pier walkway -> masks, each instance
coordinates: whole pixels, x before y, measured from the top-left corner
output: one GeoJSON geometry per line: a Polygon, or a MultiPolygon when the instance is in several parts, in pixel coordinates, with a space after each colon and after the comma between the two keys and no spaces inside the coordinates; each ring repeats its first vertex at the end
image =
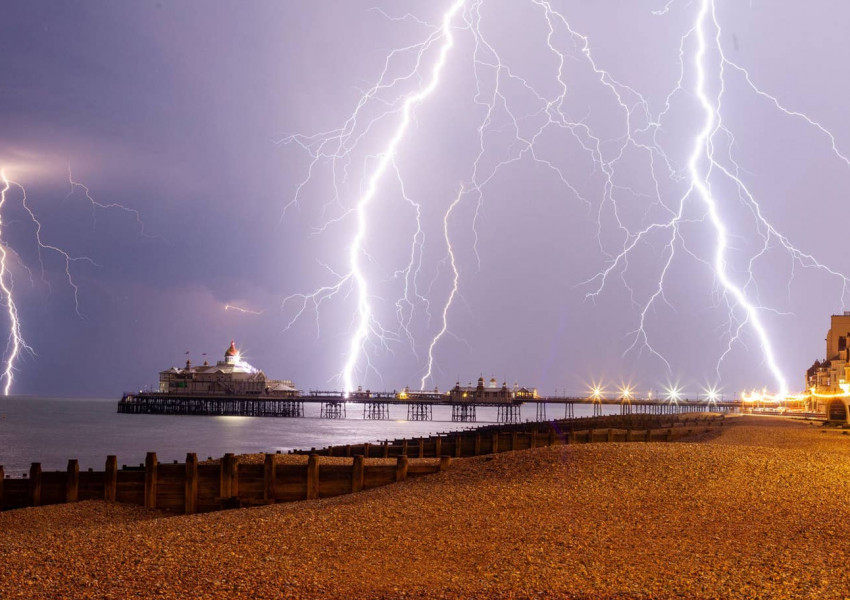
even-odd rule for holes
{"type": "Polygon", "coordinates": [[[593,405],[593,416],[602,416],[606,407],[617,406],[621,415],[638,414],[663,415],[703,412],[739,412],[745,407],[742,401],[700,399],[696,400],[684,399],[673,401],[647,398],[613,399],[559,396],[514,398],[503,402],[484,400],[459,401],[447,394],[434,393],[356,392],[347,395],[342,392],[315,391],[304,395],[277,396],[271,395],[238,396],[234,395],[181,395],[170,393],[145,392],[125,394],[118,404],[118,412],[128,414],[202,415],[277,417],[303,417],[305,404],[319,405],[320,418],[335,419],[347,418],[349,412],[362,411],[362,418],[385,420],[404,417],[412,421],[433,421],[433,406],[451,406],[451,421],[456,422],[477,422],[479,407],[495,407],[497,411],[496,423],[516,423],[523,420],[522,408],[528,409],[527,418],[538,421],[550,418],[574,418],[576,405],[593,405]]]}

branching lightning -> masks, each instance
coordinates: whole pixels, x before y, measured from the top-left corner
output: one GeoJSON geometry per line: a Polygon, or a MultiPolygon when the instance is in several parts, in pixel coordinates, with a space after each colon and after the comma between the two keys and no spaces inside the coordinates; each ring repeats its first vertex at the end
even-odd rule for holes
{"type": "MultiPolygon", "coordinates": [[[[357,225],[354,237],[349,247],[348,260],[349,271],[333,285],[325,287],[311,294],[298,296],[303,301],[301,313],[310,302],[315,308],[324,301],[340,292],[343,286],[350,285],[356,298],[357,307],[355,320],[356,324],[349,343],[348,353],[340,377],[345,393],[355,390],[355,371],[364,355],[365,346],[371,333],[385,344],[387,332],[374,317],[370,299],[369,283],[362,270],[362,260],[365,255],[364,244],[368,226],[368,209],[377,192],[379,184],[388,168],[395,165],[394,160],[397,149],[404,138],[413,117],[414,108],[430,96],[437,87],[449,52],[454,44],[453,22],[457,14],[464,7],[464,0],[456,0],[445,14],[440,29],[419,46],[416,66],[408,77],[419,76],[422,54],[434,43],[441,39],[438,55],[433,65],[427,83],[416,92],[405,96],[399,109],[400,119],[387,143],[377,156],[377,162],[371,171],[365,189],[352,211],[357,225]]],[[[395,50],[387,59],[384,70],[377,84],[361,98],[354,113],[344,127],[331,138],[339,143],[338,152],[348,153],[351,149],[342,150],[343,145],[349,143],[352,127],[356,125],[359,111],[379,90],[395,84],[398,80],[387,83],[384,80],[390,60],[395,54],[395,50]]],[[[320,136],[319,150],[310,168],[311,172],[330,138],[320,136]]],[[[304,138],[293,136],[287,140],[305,145],[304,138]]],[[[296,201],[302,187],[303,183],[296,194],[296,201]]]]}
{"type": "Polygon", "coordinates": [[[91,206],[93,222],[96,222],[96,213],[97,209],[116,209],[131,214],[134,218],[139,228],[139,232],[142,236],[150,238],[158,237],[146,233],[145,229],[145,225],[138,210],[126,206],[118,203],[109,203],[105,204],[97,201],[91,195],[90,189],[86,185],[74,180],[70,164],[68,167],[68,180],[71,187],[68,197],[74,194],[75,189],[81,189],[91,206]]]}
{"type": "Polygon", "coordinates": [[[22,195],[22,206],[29,216],[35,227],[35,238],[38,248],[41,265],[42,279],[46,282],[44,275],[44,266],[41,254],[42,250],[48,250],[58,255],[64,264],[64,271],[67,282],[73,291],[75,310],[78,317],[84,317],[80,311],[79,300],[79,287],[74,280],[71,271],[71,264],[77,262],[85,262],[97,267],[100,266],[87,256],[74,256],[59,247],[44,242],[41,235],[42,225],[28,204],[26,190],[21,184],[11,182],[21,189],[22,195]]]}
{"type": "MultiPolygon", "coordinates": [[[[841,282],[841,304],[845,304],[850,288],[848,277],[797,246],[771,222],[747,184],[735,156],[735,137],[723,119],[727,78],[741,77],[747,88],[785,116],[802,121],[825,137],[836,159],[850,166],[833,133],[817,120],[788,107],[756,85],[750,73],[725,55],[714,0],[699,0],[678,48],[679,74],[658,112],[636,87],[616,77],[596,59],[589,40],[548,0],[526,0],[542,23],[541,38],[555,66],[545,91],[502,58],[499,42],[486,32],[481,19],[488,0],[455,0],[444,13],[438,27],[408,14],[396,18],[380,12],[391,21],[412,21],[428,30],[424,41],[390,51],[376,83],[360,96],[353,112],[341,127],[312,135],[293,135],[282,140],[305,149],[311,157],[307,171],[283,213],[300,202],[320,165],[330,163],[333,192],[323,208],[339,212],[318,229],[322,233],[332,224],[353,221],[355,226],[342,274],[325,265],[335,281],[308,294],[294,294],[283,301],[297,306],[289,327],[307,312],[314,313],[319,334],[319,307],[337,297],[354,298],[353,328],[339,379],[347,392],[355,389],[355,379],[371,368],[368,347],[372,342],[388,348],[391,342],[406,340],[416,355],[412,321],[417,306],[423,306],[430,323],[432,296],[416,284],[423,267],[426,228],[422,219],[423,200],[414,201],[406,191],[405,179],[396,158],[398,147],[407,136],[415,108],[433,95],[448,61],[467,60],[453,50],[455,33],[469,36],[475,91],[472,102],[480,112],[477,153],[470,158],[469,179],[444,215],[442,226],[454,279],[437,332],[431,337],[420,387],[433,377],[436,346],[449,330],[448,313],[461,285],[458,265],[448,231],[449,217],[464,195],[471,195],[475,208],[470,228],[471,250],[480,268],[479,237],[486,195],[498,176],[522,161],[533,161],[563,185],[567,198],[583,203],[595,226],[603,268],[582,283],[588,300],[596,299],[611,286],[621,284],[628,292],[637,320],[624,353],[647,351],[672,375],[672,362],[653,344],[649,318],[660,303],[673,307],[665,293],[674,263],[692,260],[710,270],[721,305],[728,316],[728,327],[715,369],[719,378],[723,362],[748,330],[758,340],[760,354],[781,399],[790,393],[764,316],[779,311],[761,301],[754,267],[777,244],[798,268],[815,269],[841,282]],[[406,265],[392,271],[404,286],[395,304],[398,327],[382,327],[372,304],[374,282],[364,270],[367,242],[376,229],[370,207],[388,171],[393,171],[402,199],[414,210],[413,233],[406,265]],[[595,93],[605,94],[614,109],[606,120],[618,126],[618,135],[600,133],[590,112],[575,117],[567,106],[572,89],[566,65],[578,65],[589,76],[595,93]],[[727,206],[738,201],[752,213],[760,248],[744,259],[749,268],[746,279],[735,281],[727,206]],[[587,193],[587,182],[577,181],[541,141],[548,135],[560,135],[586,158],[588,174],[600,177],[599,193],[587,193]],[[685,156],[674,156],[661,140],[674,106],[688,106],[699,110],[685,156]],[[361,173],[362,190],[355,202],[347,202],[341,189],[353,170],[353,152],[390,118],[396,121],[376,151],[360,150],[368,156],[361,173]],[[660,250],[648,293],[633,289],[626,276],[631,267],[630,258],[646,245],[660,250]],[[629,187],[620,173],[629,152],[641,157],[651,184],[651,193],[629,187]],[[628,201],[636,198],[648,202],[641,221],[636,225],[622,216],[628,201]],[[708,233],[714,242],[711,251],[697,250],[688,231],[708,233]],[[414,64],[399,75],[391,75],[393,61],[407,54],[415,57],[414,64]],[[419,81],[415,92],[400,93],[399,86],[419,81]],[[734,199],[719,191],[721,182],[737,191],[734,199]],[[375,117],[368,112],[376,105],[383,107],[375,117]]],[[[670,14],[674,0],[651,12],[659,18],[670,14]]],[[[705,393],[716,400],[720,388],[712,385],[705,393]]],[[[672,399],[680,396],[679,386],[667,390],[672,399]]],[[[601,397],[601,387],[594,386],[594,394],[601,397]]]]}
{"type": "Polygon", "coordinates": [[[462,198],[463,194],[462,186],[456,198],[449,207],[444,218],[444,236],[446,244],[448,257],[452,271],[452,288],[442,311],[442,324],[441,328],[431,341],[428,348],[428,354],[427,371],[422,377],[420,383],[420,389],[424,390],[428,379],[432,377],[434,362],[434,351],[435,347],[439,341],[448,331],[448,313],[458,292],[459,273],[454,252],[452,246],[449,230],[449,219],[454,208],[458,205],[462,198]]]}
{"type": "MultiPolygon", "coordinates": [[[[24,340],[22,336],[17,307],[14,300],[12,275],[7,266],[8,255],[5,240],[0,239],[0,290],[2,294],[9,320],[9,333],[2,377],[3,381],[3,395],[9,395],[13,382],[16,360],[22,350],[31,350],[24,340]]],[[[0,193],[0,237],[2,237],[2,231],[3,223],[2,218],[7,198],[6,194],[11,189],[11,183],[7,178],[4,170],[0,170],[0,178],[2,178],[4,187],[0,193]]]]}
{"type": "MultiPolygon", "coordinates": [[[[11,250],[5,235],[8,223],[5,217],[10,190],[14,187],[20,191],[20,208],[26,213],[33,227],[33,236],[38,255],[41,273],[41,279],[50,289],[50,282],[47,277],[44,261],[44,252],[57,256],[62,263],[64,276],[73,293],[75,311],[78,317],[83,318],[80,306],[80,289],[72,273],[72,264],[83,262],[98,267],[97,263],[89,257],[74,255],[54,244],[46,242],[42,234],[42,223],[30,205],[25,187],[7,176],[5,168],[0,171],[3,187],[0,202],[0,300],[5,306],[9,324],[8,340],[0,379],[2,383],[4,395],[8,395],[13,385],[16,365],[23,351],[35,355],[35,351],[23,339],[21,320],[15,298],[13,276],[8,264],[11,250]]],[[[135,215],[142,234],[148,237],[153,237],[144,233],[144,226],[137,211],[118,204],[105,204],[97,202],[91,197],[88,187],[74,180],[69,169],[68,176],[72,188],[71,195],[75,188],[83,189],[93,211],[97,208],[117,208],[135,215]]],[[[24,269],[28,272],[32,282],[32,272],[19,255],[15,253],[24,269]]]]}

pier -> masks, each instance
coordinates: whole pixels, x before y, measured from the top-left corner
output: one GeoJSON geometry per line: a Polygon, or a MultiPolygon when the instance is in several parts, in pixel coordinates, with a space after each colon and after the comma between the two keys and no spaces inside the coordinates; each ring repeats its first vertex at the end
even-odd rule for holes
{"type": "Polygon", "coordinates": [[[614,399],[560,396],[538,397],[511,397],[501,401],[471,399],[467,401],[459,401],[452,394],[360,391],[347,394],[335,391],[314,391],[307,394],[281,397],[257,395],[188,395],[154,392],[126,393],[118,403],[118,413],[130,414],[196,415],[274,417],[303,417],[305,404],[319,405],[319,417],[329,419],[343,419],[358,413],[365,419],[388,420],[392,418],[405,418],[412,421],[433,421],[433,406],[450,406],[452,422],[477,422],[479,407],[493,407],[497,409],[496,422],[506,424],[521,422],[526,408],[526,420],[542,421],[547,419],[574,418],[576,405],[593,405],[593,416],[602,416],[606,407],[618,407],[619,414],[670,415],[704,412],[740,412],[746,408],[742,400],[684,399],[676,401],[646,398],[614,399]]]}

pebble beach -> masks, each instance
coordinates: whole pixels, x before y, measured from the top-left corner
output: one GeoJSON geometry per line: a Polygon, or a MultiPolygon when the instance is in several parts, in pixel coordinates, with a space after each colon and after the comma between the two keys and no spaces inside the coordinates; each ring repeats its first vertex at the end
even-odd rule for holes
{"type": "Polygon", "coordinates": [[[850,599],[850,434],[802,421],[765,417],[728,417],[725,427],[673,443],[606,443],[549,447],[453,461],[448,471],[356,494],[332,498],[180,517],[144,508],[94,501],[0,512],[0,599],[35,599],[434,598],[799,598],[850,599]]]}

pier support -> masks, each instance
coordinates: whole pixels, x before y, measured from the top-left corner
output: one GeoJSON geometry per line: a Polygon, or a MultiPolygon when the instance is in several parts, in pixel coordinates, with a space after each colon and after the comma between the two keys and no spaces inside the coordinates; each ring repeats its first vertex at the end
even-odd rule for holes
{"type": "Polygon", "coordinates": [[[593,404],[593,416],[595,417],[599,417],[603,416],[603,407],[602,403],[598,401],[594,401],[593,404]]]}
{"type": "Polygon", "coordinates": [[[302,401],[277,401],[278,407],[277,414],[274,416],[289,417],[304,417],[304,405],[302,401]]]}
{"type": "Polygon", "coordinates": [[[521,419],[521,406],[513,404],[507,404],[497,406],[497,422],[508,424],[515,423],[519,423],[521,419]]]}
{"type": "Polygon", "coordinates": [[[537,402],[536,405],[536,421],[540,422],[541,421],[547,421],[546,406],[546,402],[537,402]]]}
{"type": "Polygon", "coordinates": [[[365,402],[363,408],[363,419],[382,420],[389,420],[389,404],[382,402],[365,402]]]}
{"type": "Polygon", "coordinates": [[[575,418],[574,403],[570,402],[565,403],[565,414],[564,419],[571,419],[575,418]]]}
{"type": "Polygon", "coordinates": [[[428,421],[432,420],[432,404],[428,403],[416,403],[407,404],[407,421],[428,421]]]}
{"type": "Polygon", "coordinates": [[[452,422],[477,422],[476,413],[476,408],[474,404],[466,403],[461,404],[452,404],[452,422]]]}
{"type": "Polygon", "coordinates": [[[341,419],[346,418],[346,409],[344,401],[330,401],[328,402],[322,402],[320,408],[320,418],[331,419],[341,419]]]}

